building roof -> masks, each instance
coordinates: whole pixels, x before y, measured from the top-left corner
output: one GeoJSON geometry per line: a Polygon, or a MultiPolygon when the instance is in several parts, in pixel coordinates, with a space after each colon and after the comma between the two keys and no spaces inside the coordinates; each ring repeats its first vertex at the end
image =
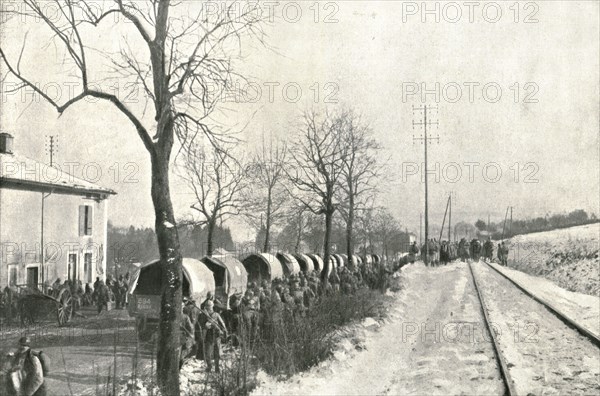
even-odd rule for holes
{"type": "Polygon", "coordinates": [[[58,167],[52,167],[27,157],[18,154],[0,153],[0,181],[2,186],[35,191],[53,191],[74,194],[94,194],[104,196],[117,194],[114,190],[98,186],[98,185],[76,177],[64,171],[58,167]]]}

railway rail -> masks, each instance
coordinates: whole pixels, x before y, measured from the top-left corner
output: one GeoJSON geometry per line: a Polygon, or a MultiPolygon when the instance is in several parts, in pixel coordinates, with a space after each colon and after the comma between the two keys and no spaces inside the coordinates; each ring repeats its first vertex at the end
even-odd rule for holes
{"type": "Polygon", "coordinates": [[[575,330],[588,339],[596,346],[600,348],[600,338],[583,326],[579,324],[559,309],[541,297],[537,296],[521,284],[493,266],[486,262],[483,262],[489,267],[509,281],[525,294],[533,299],[545,307],[556,316],[564,323],[575,330]]]}
{"type": "Polygon", "coordinates": [[[468,264],[471,275],[480,304],[481,310],[482,311],[486,327],[491,336],[493,348],[498,362],[499,362],[499,369],[501,378],[506,387],[505,396],[516,396],[517,393],[514,382],[510,375],[508,368],[508,364],[501,352],[501,349],[494,328],[491,324],[491,321],[488,314],[488,309],[484,297],[472,268],[472,264],[469,262],[468,264]]]}
{"type": "MultiPolygon", "coordinates": [[[[499,365],[500,375],[505,385],[505,395],[517,395],[516,384],[511,376],[508,368],[511,363],[506,360],[506,356],[503,355],[501,346],[497,335],[494,330],[494,326],[490,318],[490,311],[484,295],[483,290],[474,270],[471,261],[468,265],[472,277],[483,314],[486,328],[490,333],[492,337],[492,342],[499,365]]],[[[536,295],[521,284],[490,264],[480,261],[484,267],[494,269],[493,273],[499,274],[519,291],[544,308],[549,311],[569,328],[579,333],[597,347],[600,347],[600,341],[596,335],[572,319],[550,303],[536,295]]]]}

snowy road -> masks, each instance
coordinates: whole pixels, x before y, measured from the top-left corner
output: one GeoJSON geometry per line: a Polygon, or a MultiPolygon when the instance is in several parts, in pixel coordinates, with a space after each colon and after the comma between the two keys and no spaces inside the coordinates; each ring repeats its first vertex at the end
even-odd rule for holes
{"type": "MultiPolygon", "coordinates": [[[[137,359],[140,370],[151,364],[151,347],[145,344],[140,344],[136,354],[136,336],[133,326],[133,322],[125,310],[119,311],[104,312],[98,317],[94,312],[88,320],[75,319],[71,326],[59,328],[54,322],[22,331],[31,338],[33,349],[43,350],[51,360],[51,372],[46,378],[49,395],[63,396],[68,395],[88,395],[97,394],[97,388],[103,394],[102,390],[107,381],[109,372],[114,376],[114,365],[116,361],[117,373],[122,376],[126,376],[131,372],[134,359],[137,359]],[[114,354],[115,343],[117,350],[114,354]]],[[[3,333],[0,342],[0,356],[16,347],[17,341],[22,334],[11,332],[8,336],[3,333]]]]}
{"type": "Polygon", "coordinates": [[[467,265],[461,262],[450,266],[438,268],[427,268],[421,264],[406,266],[402,272],[402,282],[405,288],[397,294],[397,304],[391,322],[384,325],[379,332],[371,333],[366,342],[366,351],[344,360],[331,361],[326,367],[320,367],[294,377],[284,383],[267,381],[254,394],[276,394],[363,395],[372,394],[403,395],[492,394],[502,394],[504,388],[496,363],[489,335],[486,330],[467,265]]]}
{"type": "MultiPolygon", "coordinates": [[[[396,294],[397,303],[392,314],[392,319],[378,330],[369,332],[365,341],[366,351],[337,353],[334,358],[307,372],[299,374],[282,383],[265,375],[261,376],[262,384],[253,394],[290,395],[308,394],[331,395],[438,395],[459,394],[502,395],[505,390],[468,267],[466,263],[455,263],[445,267],[428,268],[418,263],[404,267],[401,274],[404,289],[396,294]]],[[[498,331],[499,341],[520,394],[596,394],[600,392],[598,366],[600,359],[599,350],[500,276],[480,263],[473,266],[491,311],[491,320],[498,331]]]]}

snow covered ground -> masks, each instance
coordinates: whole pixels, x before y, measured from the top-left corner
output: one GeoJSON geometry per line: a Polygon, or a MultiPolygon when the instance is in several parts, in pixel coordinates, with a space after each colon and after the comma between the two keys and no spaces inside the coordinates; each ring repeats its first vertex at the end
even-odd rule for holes
{"type": "Polygon", "coordinates": [[[549,280],[531,275],[495,264],[490,264],[512,279],[516,281],[536,296],[548,302],[577,323],[582,325],[595,334],[600,336],[600,298],[585,294],[568,291],[558,286],[549,280]]]}
{"type": "MultiPolygon", "coordinates": [[[[480,306],[467,263],[458,262],[431,269],[419,263],[404,266],[398,274],[403,289],[393,295],[395,301],[386,322],[378,322],[370,318],[340,330],[344,335],[332,357],[309,370],[284,380],[259,371],[257,378],[258,386],[252,395],[456,395],[460,394],[501,395],[504,389],[488,331],[484,323],[480,306]]],[[[566,326],[537,303],[524,295],[505,279],[481,263],[474,263],[474,271],[482,278],[480,286],[489,303],[491,319],[500,333],[500,341],[518,390],[524,394],[600,394],[600,354],[598,348],[566,326]]],[[[596,333],[600,333],[600,301],[597,297],[565,290],[549,280],[495,265],[501,270],[596,333]]],[[[552,252],[576,245],[580,252],[573,256],[580,258],[596,249],[592,233],[600,227],[593,225],[569,230],[520,237],[517,257],[525,251],[548,252],[546,256],[555,259],[552,252]]],[[[181,371],[182,395],[198,394],[210,387],[203,362],[191,359],[181,371]]],[[[528,265],[537,271],[545,267],[532,265],[531,260],[528,265]]],[[[146,389],[138,388],[136,394],[145,394],[146,389]]]]}
{"type": "MultiPolygon", "coordinates": [[[[465,394],[502,395],[504,390],[489,334],[484,324],[481,310],[467,264],[458,262],[444,267],[428,268],[419,263],[404,267],[401,272],[402,290],[395,295],[397,302],[388,322],[365,329],[360,351],[350,341],[342,343],[333,357],[308,371],[282,381],[263,373],[259,373],[259,385],[253,395],[430,395],[465,394]]],[[[499,340],[518,390],[523,394],[598,394],[600,390],[600,351],[587,340],[566,326],[551,313],[482,263],[474,263],[474,269],[481,279],[480,286],[489,303],[491,319],[499,334],[499,340]]],[[[594,329],[594,318],[598,319],[597,298],[567,291],[547,280],[526,275],[513,270],[502,268],[572,315],[575,320],[584,322],[594,329]]]]}
{"type": "Polygon", "coordinates": [[[487,306],[490,319],[497,329],[501,353],[507,359],[510,375],[513,379],[518,395],[600,395],[600,350],[586,338],[567,326],[543,306],[523,293],[506,279],[481,262],[473,264],[473,269],[487,306]]]}
{"type": "Polygon", "coordinates": [[[366,332],[364,343],[360,352],[353,348],[351,343],[343,343],[333,358],[306,372],[298,374],[286,381],[280,381],[263,373],[259,376],[260,386],[255,390],[254,395],[383,395],[435,395],[462,394],[499,395],[503,393],[504,388],[500,378],[489,336],[483,323],[479,304],[465,263],[458,263],[444,267],[428,268],[419,262],[405,267],[401,270],[403,289],[396,294],[396,304],[389,321],[380,327],[372,325],[366,332]]]}
{"type": "Polygon", "coordinates": [[[532,275],[542,276],[554,282],[565,289],[594,296],[600,296],[600,262],[598,256],[600,245],[600,223],[536,233],[516,236],[508,240],[509,250],[509,266],[532,275]]]}

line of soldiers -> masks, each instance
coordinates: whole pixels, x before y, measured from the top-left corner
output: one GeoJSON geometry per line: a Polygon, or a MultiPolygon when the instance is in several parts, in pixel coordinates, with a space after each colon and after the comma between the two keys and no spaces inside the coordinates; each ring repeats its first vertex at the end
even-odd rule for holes
{"type": "MultiPolygon", "coordinates": [[[[478,238],[474,238],[469,245],[469,254],[466,253],[467,243],[466,239],[463,237],[459,243],[459,255],[461,259],[465,260],[469,258],[474,261],[478,261],[482,258],[488,262],[493,262],[494,245],[489,236],[488,238],[482,245],[478,238]]],[[[497,257],[500,264],[507,267],[509,249],[504,240],[497,245],[497,257]]]]}
{"type": "Polygon", "coordinates": [[[115,280],[109,275],[107,278],[106,283],[97,276],[92,288],[87,282],[84,289],[81,280],[74,282],[71,280],[66,280],[61,283],[60,277],[52,284],[50,292],[54,297],[58,297],[60,290],[67,288],[69,289],[75,305],[75,309],[85,306],[89,306],[96,305],[99,315],[104,307],[107,311],[109,302],[114,301],[117,309],[124,309],[126,306],[126,301],[129,279],[129,272],[125,276],[121,275],[115,280]]]}
{"type": "Polygon", "coordinates": [[[185,360],[194,354],[196,359],[205,360],[209,373],[213,368],[213,359],[216,372],[220,371],[221,345],[222,341],[228,339],[234,347],[247,342],[250,346],[260,337],[267,340],[277,331],[282,331],[285,316],[298,320],[302,320],[314,304],[324,295],[331,295],[337,293],[350,294],[363,287],[372,287],[376,284],[378,271],[385,270],[385,267],[362,266],[358,268],[341,267],[332,269],[327,287],[321,287],[321,280],[317,271],[306,273],[301,272],[282,279],[277,278],[272,281],[250,282],[244,294],[235,294],[230,297],[228,305],[220,301],[210,292],[199,307],[193,299],[185,299],[183,306],[184,319],[181,325],[181,346],[180,367],[185,360]]]}
{"type": "MultiPolygon", "coordinates": [[[[92,289],[89,283],[85,283],[85,288],[81,280],[74,281],[69,279],[63,281],[58,277],[51,285],[45,284],[49,294],[56,298],[63,289],[68,289],[71,294],[75,311],[83,307],[96,305],[98,310],[99,315],[103,308],[108,310],[108,303],[114,300],[117,309],[125,309],[127,302],[127,294],[129,279],[129,272],[125,276],[121,275],[115,280],[108,276],[106,283],[97,277],[92,289]]],[[[27,313],[28,312],[20,312],[19,302],[19,289],[13,286],[6,286],[4,290],[0,290],[0,315],[5,318],[8,323],[12,323],[12,320],[27,313]]]]}
{"type": "MultiPolygon", "coordinates": [[[[440,243],[434,238],[423,244],[420,249],[415,241],[409,248],[408,262],[414,263],[420,254],[421,260],[426,261],[425,253],[427,250],[427,265],[436,266],[442,264],[447,264],[452,261],[458,259],[465,261],[470,259],[474,261],[478,261],[482,258],[490,263],[493,259],[494,244],[489,237],[482,245],[480,240],[476,238],[472,239],[470,243],[463,237],[458,244],[444,240],[440,243]]],[[[500,264],[507,267],[509,248],[503,240],[497,247],[497,257],[500,264]]]]}
{"type": "Polygon", "coordinates": [[[421,254],[421,258],[427,265],[436,266],[449,263],[457,258],[457,245],[444,240],[440,242],[435,238],[430,239],[419,248],[416,242],[414,242],[410,249],[411,260],[415,260],[419,253],[421,254]],[[425,254],[427,251],[427,260],[425,254]]]}

